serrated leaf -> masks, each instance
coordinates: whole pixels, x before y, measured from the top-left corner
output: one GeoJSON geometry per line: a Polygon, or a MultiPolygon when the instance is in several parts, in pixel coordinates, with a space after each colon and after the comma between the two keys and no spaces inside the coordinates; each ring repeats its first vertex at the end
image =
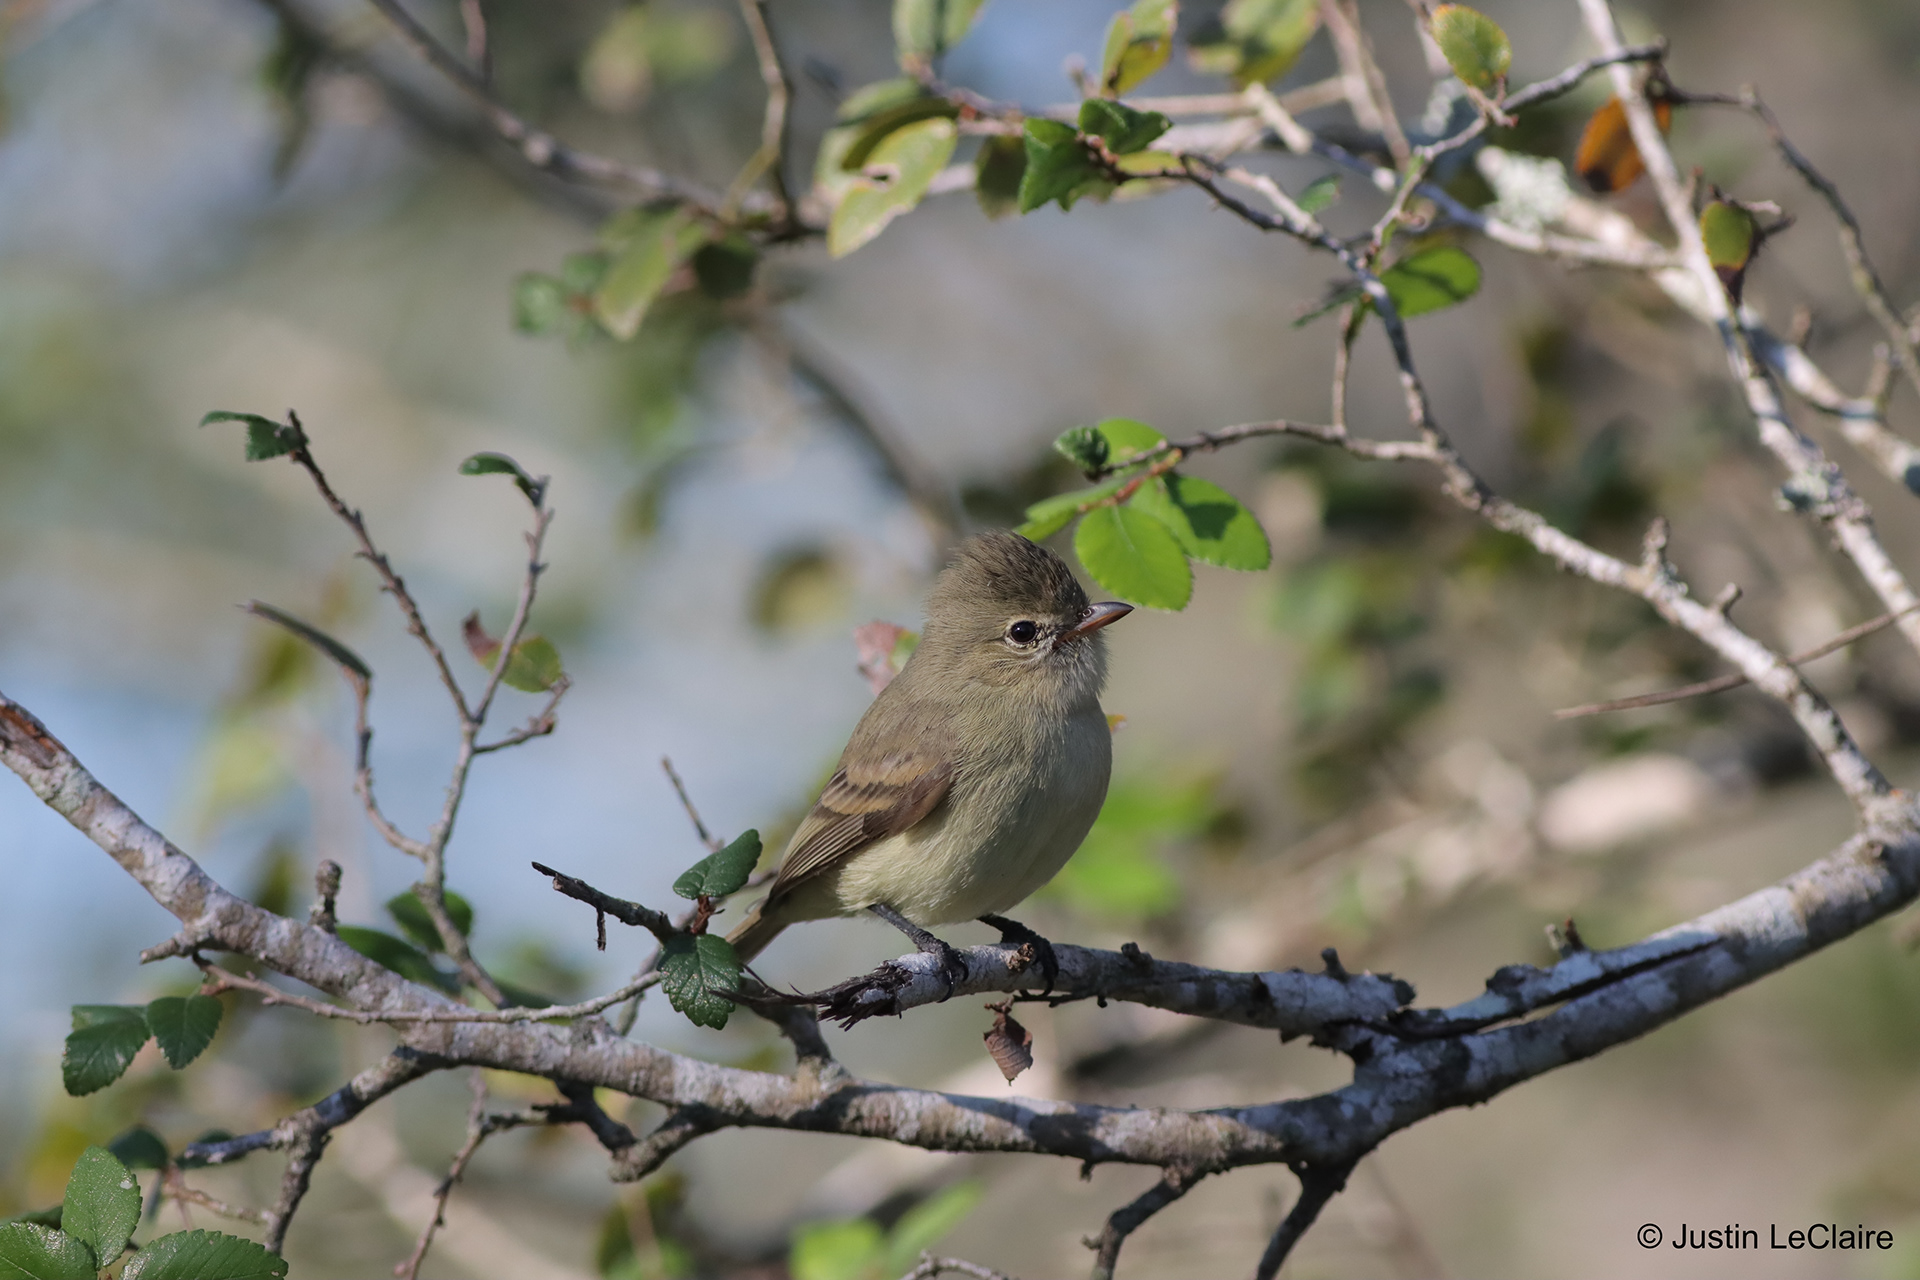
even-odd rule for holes
{"type": "Polygon", "coordinates": [[[245,611],[274,623],[322,651],[337,664],[364,680],[370,680],[372,675],[370,668],[354,651],[325,633],[297,618],[278,609],[255,600],[242,607],[245,611]]]}
{"type": "MultiPolygon", "coordinates": [[[[443,941],[426,908],[413,892],[409,891],[394,896],[383,905],[407,937],[424,951],[431,953],[443,952],[443,941]]],[[[443,901],[449,916],[462,935],[471,935],[474,915],[470,902],[456,892],[443,889],[443,901]]]]}
{"type": "Polygon", "coordinates": [[[191,1063],[210,1044],[220,1025],[224,1009],[219,1000],[211,996],[195,995],[188,997],[162,997],[150,1003],[145,1011],[147,1024],[171,1067],[181,1069],[191,1063]]]}
{"type": "Polygon", "coordinates": [[[1072,521],[1082,508],[1099,499],[1110,495],[1128,482],[1129,477],[1119,477],[1095,487],[1053,496],[1031,505],[1025,510],[1026,521],[1013,531],[1032,541],[1039,541],[1056,533],[1072,521]]]}
{"type": "Polygon", "coordinates": [[[735,949],[724,937],[712,934],[692,935],[676,933],[664,947],[660,963],[662,984],[672,1008],[688,1017],[694,1024],[717,1029],[724,1028],[734,1006],[724,993],[739,989],[743,968],[735,949]]]}
{"type": "Polygon", "coordinates": [[[1308,214],[1316,214],[1336,202],[1339,192],[1339,175],[1328,173],[1308,184],[1294,200],[1298,207],[1308,214]]]}
{"type": "Polygon", "coordinates": [[[1119,156],[1141,151],[1171,127],[1171,119],[1157,111],[1141,112],[1119,102],[1091,97],[1082,103],[1078,117],[1080,133],[1101,137],[1108,150],[1119,156]]]}
{"type": "Polygon", "coordinates": [[[84,1005],[72,1007],[73,1031],[66,1039],[62,1062],[63,1085],[71,1096],[84,1096],[105,1087],[120,1078],[150,1036],[144,1010],[138,1007],[84,1005]]]}
{"type": "Polygon", "coordinates": [[[1026,159],[1018,193],[1018,210],[1023,214],[1056,200],[1063,209],[1069,209],[1081,195],[1105,188],[1107,183],[1102,171],[1077,130],[1063,122],[1029,117],[1023,125],[1023,142],[1026,159]]]}
{"type": "Polygon", "coordinates": [[[901,66],[910,69],[924,65],[929,59],[940,56],[959,42],[966,34],[985,0],[894,0],[892,27],[901,66]]]}
{"type": "Polygon", "coordinates": [[[1512,47],[1504,30],[1490,18],[1476,10],[1462,4],[1443,4],[1435,7],[1432,13],[1430,32],[1455,75],[1463,82],[1485,93],[1494,93],[1507,75],[1512,59],[1512,47]]]}
{"type": "Polygon", "coordinates": [[[513,478],[515,484],[536,508],[540,505],[544,494],[545,482],[532,477],[512,458],[502,453],[488,451],[470,455],[459,465],[459,474],[468,475],[504,474],[513,478]]]}
{"type": "Polygon", "coordinates": [[[684,208],[676,207],[666,210],[643,210],[602,233],[607,237],[624,241],[592,295],[593,315],[607,332],[624,341],[635,336],[651,304],[675,272],[707,238],[707,230],[684,208]]]}
{"type": "Polygon", "coordinates": [[[1713,201],[1703,209],[1699,218],[1699,227],[1709,261],[1716,269],[1739,270],[1746,266],[1754,245],[1755,223],[1750,213],[1740,206],[1724,201],[1713,201]]]}
{"type": "Polygon", "coordinates": [[[62,1208],[59,1204],[49,1208],[16,1214],[0,1220],[0,1226],[16,1223],[27,1223],[54,1228],[59,1227],[62,1208]]]}
{"type": "Polygon", "coordinates": [[[1481,271],[1476,261],[1463,250],[1452,246],[1440,246],[1415,252],[1380,275],[1400,317],[1406,319],[1452,306],[1473,296],[1481,282],[1481,271]]]}
{"type": "Polygon", "coordinates": [[[80,1156],[68,1180],[62,1208],[61,1231],[85,1244],[100,1267],[108,1266],[118,1260],[139,1221],[143,1196],[132,1174],[123,1163],[105,1148],[90,1145],[80,1156]]]}
{"type": "Polygon", "coordinates": [[[690,900],[705,896],[716,899],[732,894],[744,886],[758,862],[763,848],[757,830],[749,829],[725,847],[698,862],[676,879],[672,888],[676,894],[690,900]]]}
{"type": "Polygon", "coordinates": [[[97,1269],[92,1251],[82,1241],[61,1231],[40,1224],[18,1222],[0,1227],[0,1280],[95,1280],[97,1269]]]}
{"type": "Polygon", "coordinates": [[[848,185],[832,215],[828,231],[828,245],[831,256],[842,257],[872,240],[895,218],[913,209],[924,197],[933,180],[950,159],[957,144],[958,131],[952,120],[939,117],[907,125],[885,136],[866,159],[860,176],[848,185]]]}
{"type": "Polygon", "coordinates": [[[1107,96],[1117,96],[1128,92],[1163,67],[1171,54],[1178,13],[1177,0],[1136,0],[1133,5],[1115,16],[1108,30],[1103,51],[1101,85],[1107,96]]]}
{"type": "Polygon", "coordinates": [[[244,423],[248,429],[245,459],[251,461],[268,459],[286,454],[305,445],[308,440],[299,428],[290,423],[283,423],[255,414],[227,411],[212,411],[202,417],[199,426],[228,421],[244,423]]]}
{"type": "Polygon", "coordinates": [[[1084,472],[1095,472],[1106,466],[1110,453],[1110,445],[1106,437],[1095,427],[1083,426],[1069,429],[1056,438],[1053,444],[1054,449],[1084,472]]]}
{"type": "Polygon", "coordinates": [[[560,331],[572,315],[571,294],[560,279],[542,273],[526,272],[517,277],[512,288],[512,320],[514,328],[520,332],[535,336],[546,336],[560,331]]]}
{"type": "Polygon", "coordinates": [[[989,218],[997,219],[1018,211],[1020,186],[1026,169],[1027,159],[1024,139],[1018,136],[996,135],[985,140],[976,156],[976,196],[981,208],[989,218]]]}
{"type": "Polygon", "coordinates": [[[360,954],[407,979],[453,994],[459,990],[458,978],[438,969],[427,955],[402,939],[379,930],[357,926],[339,925],[335,931],[339,939],[360,954]]]}
{"type": "Polygon", "coordinates": [[[255,1242],[221,1232],[196,1230],[169,1234],[152,1241],[129,1260],[121,1280],[284,1280],[288,1266],[285,1260],[255,1242]]]}
{"type": "Polygon", "coordinates": [[[164,1168],[170,1161],[170,1154],[163,1140],[146,1126],[137,1126],[119,1135],[106,1148],[131,1170],[155,1170],[164,1168]]]}
{"type": "Polygon", "coordinates": [[[1103,587],[1124,598],[1149,607],[1171,610],[1183,609],[1191,598],[1192,576],[1187,557],[1172,531],[1153,517],[1128,505],[1095,507],[1083,517],[1074,537],[1075,552],[1087,570],[1103,587]]]}
{"type": "Polygon", "coordinates": [[[887,1235],[887,1274],[896,1275],[912,1270],[923,1252],[929,1250],[951,1232],[978,1204],[985,1192],[985,1185],[975,1178],[954,1184],[936,1193],[904,1213],[887,1235]]]}
{"type": "Polygon", "coordinates": [[[1271,547],[1265,532],[1251,512],[1226,491],[1208,481],[1174,472],[1153,479],[1138,490],[1129,503],[1168,526],[1188,556],[1219,567],[1247,571],[1264,570],[1271,564],[1271,547]]]}
{"type": "Polygon", "coordinates": [[[692,265],[698,286],[708,297],[723,301],[742,296],[750,291],[760,255],[758,249],[743,235],[733,233],[704,245],[693,254],[692,265]]]}

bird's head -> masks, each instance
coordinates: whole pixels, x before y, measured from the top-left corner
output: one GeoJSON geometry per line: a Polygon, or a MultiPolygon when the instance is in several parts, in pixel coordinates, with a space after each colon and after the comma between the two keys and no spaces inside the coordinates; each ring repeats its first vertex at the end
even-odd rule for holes
{"type": "Polygon", "coordinates": [[[1065,563],[1056,554],[1012,532],[992,531],[965,541],[937,582],[929,600],[923,644],[970,679],[997,686],[1016,686],[1040,696],[1074,702],[1097,696],[1105,676],[1106,656],[1100,630],[1133,610],[1120,602],[1091,603],[1065,563]]]}

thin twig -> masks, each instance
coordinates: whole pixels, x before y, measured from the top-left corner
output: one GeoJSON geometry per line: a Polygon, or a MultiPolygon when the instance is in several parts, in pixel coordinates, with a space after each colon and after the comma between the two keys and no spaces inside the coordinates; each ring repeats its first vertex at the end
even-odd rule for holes
{"type": "Polygon", "coordinates": [[[1119,1253],[1127,1237],[1155,1214],[1180,1198],[1207,1175],[1177,1162],[1164,1169],[1161,1178],[1145,1192],[1110,1215],[1099,1237],[1088,1238],[1085,1243],[1097,1253],[1091,1272],[1091,1280],[1112,1280],[1119,1253]]]}
{"type": "Polygon", "coordinates": [[[1381,134],[1397,166],[1404,165],[1410,154],[1410,144],[1397,119],[1383,75],[1372,53],[1369,39],[1359,20],[1356,0],[1321,0],[1320,9],[1323,21],[1332,40],[1345,82],[1345,93],[1357,121],[1362,128],[1381,134]]]}
{"type": "MultiPolygon", "coordinates": [[[[496,133],[532,166],[560,177],[629,189],[647,197],[671,197],[696,212],[713,214],[721,199],[697,184],[648,168],[576,149],[534,126],[503,104],[480,74],[464,64],[448,50],[396,0],[370,0],[412,50],[482,109],[496,133]]],[[[743,212],[763,212],[758,203],[749,198],[740,205],[743,212]]]]}
{"type": "Polygon", "coordinates": [[[445,1210],[453,1188],[458,1183],[481,1144],[494,1133],[524,1125],[547,1123],[544,1117],[530,1114],[486,1114],[487,1090],[484,1073],[477,1069],[470,1072],[469,1081],[472,1098],[467,1119],[466,1140],[452,1158],[448,1172],[436,1187],[434,1212],[421,1232],[409,1257],[394,1268],[394,1274],[402,1280],[417,1280],[418,1273],[435,1235],[445,1224],[445,1210]]]}
{"type": "Polygon", "coordinates": [[[1255,1269],[1254,1280],[1273,1280],[1291,1251],[1328,1202],[1343,1189],[1356,1161],[1331,1166],[1306,1165],[1295,1170],[1301,1181],[1301,1196],[1269,1241],[1255,1269]]]}
{"type": "Polygon", "coordinates": [[[936,1256],[930,1252],[923,1252],[921,1260],[913,1269],[901,1276],[899,1280],[931,1280],[948,1273],[955,1273],[969,1277],[973,1280],[1014,1280],[1010,1275],[983,1265],[957,1258],[936,1256]]]}
{"type": "Polygon", "coordinates": [[[250,1207],[232,1204],[186,1184],[179,1166],[170,1164],[166,1167],[161,1180],[164,1194],[179,1202],[198,1205],[220,1216],[239,1221],[245,1221],[264,1226],[270,1217],[266,1211],[250,1207]]]}
{"type": "Polygon", "coordinates": [[[460,0],[460,11],[466,38],[466,52],[481,82],[490,86],[492,81],[492,67],[487,24],[482,6],[482,0],[460,0]]]}
{"type": "Polygon", "coordinates": [[[776,220],[785,221],[791,216],[793,202],[784,171],[788,146],[790,91],[777,46],[768,24],[765,0],[740,0],[740,9],[749,31],[767,96],[759,147],[735,178],[723,202],[721,216],[730,219],[763,173],[769,178],[777,201],[776,220]]]}
{"type": "Polygon", "coordinates": [[[316,1016],[359,1024],[470,1023],[496,1024],[566,1020],[591,1016],[617,1005],[653,985],[658,979],[639,977],[615,991],[578,1004],[563,1006],[529,1006],[513,1005],[492,1010],[473,1009],[463,1006],[423,1010],[370,1010],[343,1007],[284,991],[266,982],[203,962],[202,967],[208,981],[202,993],[212,995],[228,990],[244,990],[259,996],[265,1004],[295,1007],[316,1016]]]}
{"type": "Polygon", "coordinates": [[[712,852],[719,852],[724,843],[712,835],[702,819],[668,756],[663,755],[660,762],[700,840],[712,852]]]}
{"type": "MultiPolygon", "coordinates": [[[[1558,709],[1553,714],[1556,721],[1665,704],[1738,688],[1750,682],[1745,674],[1736,672],[1685,686],[1598,703],[1558,709]]],[[[1784,659],[1787,664],[1797,667],[1829,655],[1893,624],[1901,615],[1894,613],[1886,613],[1841,632],[1822,644],[1784,659]]]]}

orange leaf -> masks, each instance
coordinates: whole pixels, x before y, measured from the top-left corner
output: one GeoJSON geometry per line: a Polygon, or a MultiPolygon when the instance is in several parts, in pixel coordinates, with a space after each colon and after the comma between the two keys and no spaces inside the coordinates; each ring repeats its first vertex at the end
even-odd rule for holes
{"type": "MultiPolygon", "coordinates": [[[[1585,126],[1576,151],[1574,169],[1594,192],[1602,194],[1622,190],[1631,185],[1644,170],[1644,163],[1632,139],[1623,106],[1618,98],[1612,98],[1594,113],[1585,126]]],[[[1664,98],[1656,97],[1653,102],[1655,117],[1664,135],[1671,128],[1672,103],[1664,98]]]]}

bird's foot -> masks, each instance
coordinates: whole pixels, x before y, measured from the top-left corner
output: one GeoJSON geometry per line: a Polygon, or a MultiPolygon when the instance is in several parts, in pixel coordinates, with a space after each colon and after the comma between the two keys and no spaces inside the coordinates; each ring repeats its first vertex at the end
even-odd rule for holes
{"type": "Polygon", "coordinates": [[[938,957],[940,974],[946,986],[946,994],[941,1000],[950,999],[959,984],[968,979],[969,971],[964,958],[953,947],[907,919],[885,904],[873,904],[869,910],[905,934],[920,952],[938,957]]]}
{"type": "Polygon", "coordinates": [[[1058,958],[1050,941],[1025,925],[1005,917],[990,914],[979,917],[980,922],[1000,931],[1002,944],[1017,944],[1033,953],[1032,962],[1037,964],[1046,983],[1040,995],[1050,994],[1056,984],[1059,972],[1058,958]]]}

